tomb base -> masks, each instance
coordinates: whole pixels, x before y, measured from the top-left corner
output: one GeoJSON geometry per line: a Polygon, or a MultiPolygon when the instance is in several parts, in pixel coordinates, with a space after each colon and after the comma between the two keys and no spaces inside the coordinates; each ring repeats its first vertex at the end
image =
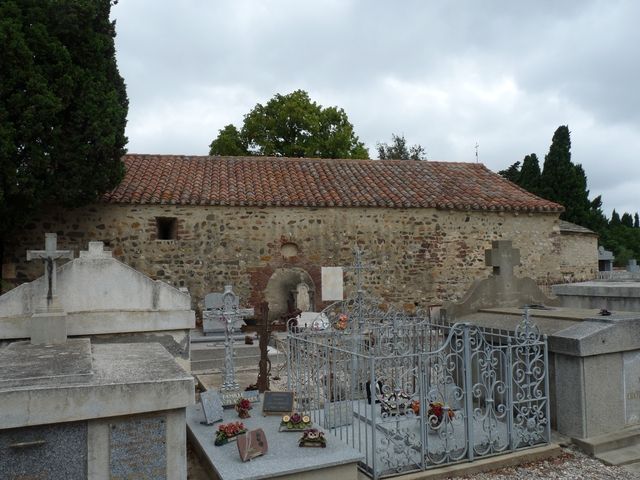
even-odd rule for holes
{"type": "Polygon", "coordinates": [[[30,319],[31,344],[35,345],[48,344],[46,345],[57,344],[64,344],[67,339],[67,329],[66,324],[67,316],[64,311],[54,312],[47,312],[35,313],[30,319]]]}

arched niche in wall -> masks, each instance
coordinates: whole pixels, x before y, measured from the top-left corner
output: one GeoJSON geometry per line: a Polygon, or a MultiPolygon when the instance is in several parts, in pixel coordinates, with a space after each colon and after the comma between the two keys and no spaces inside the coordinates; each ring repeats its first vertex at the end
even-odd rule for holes
{"type": "Polygon", "coordinates": [[[264,292],[264,299],[269,305],[269,320],[276,319],[296,306],[296,292],[299,284],[304,284],[308,287],[309,301],[310,306],[315,310],[315,285],[309,273],[303,269],[298,267],[286,267],[276,269],[268,280],[266,288],[264,292]]]}

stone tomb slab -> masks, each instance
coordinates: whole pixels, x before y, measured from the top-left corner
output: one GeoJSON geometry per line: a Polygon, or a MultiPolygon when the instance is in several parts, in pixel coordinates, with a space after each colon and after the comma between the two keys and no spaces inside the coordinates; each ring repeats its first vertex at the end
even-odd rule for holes
{"type": "Polygon", "coordinates": [[[164,415],[152,416],[154,417],[128,419],[109,424],[109,463],[110,479],[119,480],[143,478],[150,480],[166,480],[167,463],[166,444],[166,420],[164,415]]]}
{"type": "Polygon", "coordinates": [[[59,385],[85,383],[90,381],[93,373],[91,346],[89,339],[71,339],[66,344],[50,345],[32,345],[28,342],[15,342],[0,351],[0,388],[18,387],[25,384],[30,387],[48,385],[54,383],[59,385]]]}
{"type": "Polygon", "coordinates": [[[628,425],[635,425],[640,424],[640,352],[637,351],[633,352],[625,352],[623,355],[624,394],[625,414],[625,423],[628,425]]]}
{"type": "MultiPolygon", "coordinates": [[[[242,421],[247,429],[252,430],[262,428],[266,435],[269,445],[268,453],[249,462],[242,462],[235,441],[219,447],[214,446],[214,436],[217,426],[208,426],[200,423],[205,419],[200,403],[187,408],[187,426],[189,438],[201,457],[221,480],[250,480],[278,478],[304,479],[307,474],[311,478],[332,478],[357,479],[357,464],[364,457],[361,453],[332,436],[328,437],[327,448],[298,448],[299,433],[278,432],[281,416],[261,416],[262,404],[256,403],[251,411],[251,417],[242,421]]],[[[237,413],[232,410],[225,410],[223,423],[239,421],[237,413]]]]}

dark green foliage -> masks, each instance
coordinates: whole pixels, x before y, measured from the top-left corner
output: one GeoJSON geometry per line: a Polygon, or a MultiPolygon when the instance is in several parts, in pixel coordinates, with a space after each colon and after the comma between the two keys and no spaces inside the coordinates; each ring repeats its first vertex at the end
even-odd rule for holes
{"type": "Polygon", "coordinates": [[[574,165],[571,161],[571,151],[570,133],[567,126],[560,126],[554,134],[549,152],[545,157],[544,167],[540,179],[540,187],[539,194],[543,197],[561,204],[565,207],[565,212],[560,216],[565,220],[582,225],[587,226],[589,222],[590,203],[588,199],[587,180],[581,165],[574,165]]]}
{"type": "Polygon", "coordinates": [[[508,167],[507,169],[499,171],[498,174],[510,181],[517,184],[519,182],[520,174],[520,162],[518,161],[508,167]]]}
{"type": "Polygon", "coordinates": [[[640,218],[638,213],[636,212],[634,216],[634,222],[633,227],[636,228],[640,228],[640,218]]]}
{"type": "Polygon", "coordinates": [[[633,228],[633,216],[630,214],[625,212],[622,216],[620,222],[623,225],[630,228],[633,228]]]}
{"type": "Polygon", "coordinates": [[[210,155],[237,156],[247,155],[247,148],[240,137],[240,133],[234,125],[230,124],[219,131],[218,137],[211,142],[210,147],[210,155]]]}
{"type": "Polygon", "coordinates": [[[616,211],[615,209],[614,209],[611,216],[610,225],[613,226],[621,225],[621,220],[620,216],[616,211]]]}
{"type": "Polygon", "coordinates": [[[519,181],[517,183],[523,188],[535,194],[540,194],[541,188],[541,172],[539,162],[536,153],[532,153],[529,155],[525,156],[520,173],[519,181]]]}
{"type": "Polygon", "coordinates": [[[210,155],[255,155],[297,157],[342,158],[368,158],[368,151],[355,134],[346,114],[342,109],[335,107],[325,108],[311,101],[306,91],[298,90],[286,95],[276,94],[266,105],[258,104],[245,116],[243,126],[239,132],[233,125],[226,126],[213,141],[210,146],[210,155]]]}
{"type": "Polygon", "coordinates": [[[124,82],[117,69],[114,44],[115,26],[109,19],[111,4],[109,0],[96,0],[88,2],[44,0],[6,0],[0,3],[0,117],[0,241],[45,204],[79,205],[97,200],[99,195],[112,188],[121,180],[124,170],[121,158],[125,151],[126,138],[124,134],[128,104],[124,82]]]}
{"type": "Polygon", "coordinates": [[[392,134],[392,141],[391,145],[384,143],[378,143],[376,147],[378,152],[379,159],[400,160],[427,160],[426,151],[422,146],[418,144],[408,147],[404,135],[397,136],[399,135],[392,134]]]}

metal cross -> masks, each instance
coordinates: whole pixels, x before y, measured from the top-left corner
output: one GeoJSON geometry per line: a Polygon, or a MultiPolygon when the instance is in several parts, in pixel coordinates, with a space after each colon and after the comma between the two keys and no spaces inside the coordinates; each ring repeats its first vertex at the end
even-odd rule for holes
{"type": "Polygon", "coordinates": [[[236,322],[254,315],[254,309],[240,309],[237,295],[232,290],[232,285],[226,285],[222,298],[222,305],[216,309],[218,320],[225,326],[225,370],[223,378],[223,384],[220,391],[222,399],[223,405],[227,406],[235,404],[241,398],[241,389],[235,378],[235,369],[233,349],[234,340],[233,337],[233,331],[236,322]]]}
{"type": "Polygon", "coordinates": [[[57,250],[57,233],[45,233],[45,250],[27,250],[27,261],[38,259],[42,259],[45,265],[45,277],[44,296],[48,308],[56,296],[56,269],[55,260],[63,258],[73,259],[73,252],[68,250],[57,250]]]}
{"type": "Polygon", "coordinates": [[[513,275],[513,271],[514,267],[520,265],[520,253],[519,249],[514,249],[510,240],[492,241],[492,248],[485,250],[485,265],[493,267],[493,274],[496,276],[500,276],[506,278],[511,278],[513,275]]]}

